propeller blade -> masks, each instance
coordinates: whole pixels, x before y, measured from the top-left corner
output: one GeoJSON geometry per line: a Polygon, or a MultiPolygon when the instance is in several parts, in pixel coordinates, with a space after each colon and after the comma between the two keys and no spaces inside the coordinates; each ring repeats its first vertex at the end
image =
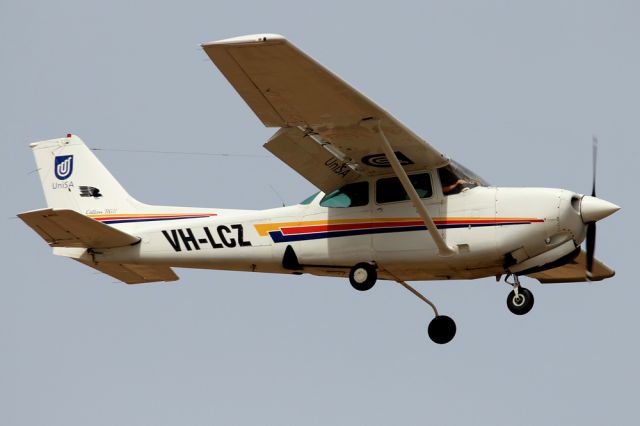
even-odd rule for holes
{"type": "MultiPolygon", "coordinates": [[[[586,237],[586,278],[590,281],[593,274],[593,263],[595,254],[596,232],[596,221],[587,224],[586,237]]],[[[592,182],[592,191],[591,196],[596,198],[596,175],[598,140],[595,134],[592,138],[592,171],[593,175],[592,182]]]]}
{"type": "Polygon", "coordinates": [[[596,170],[597,160],[598,140],[595,134],[592,138],[593,145],[592,160],[593,164],[592,165],[592,176],[593,174],[592,183],[592,191],[591,196],[596,197],[596,170]]]}
{"type": "Polygon", "coordinates": [[[595,251],[596,235],[596,222],[592,222],[587,225],[586,240],[586,277],[590,282],[593,272],[593,264],[595,251]]]}

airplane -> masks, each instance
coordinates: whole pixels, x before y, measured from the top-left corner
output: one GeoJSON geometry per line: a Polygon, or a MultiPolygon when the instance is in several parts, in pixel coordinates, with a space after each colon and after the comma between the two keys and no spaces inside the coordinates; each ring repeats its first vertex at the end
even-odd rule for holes
{"type": "Polygon", "coordinates": [[[379,280],[396,281],[432,307],[435,314],[427,329],[430,339],[439,345],[450,342],[456,334],[456,324],[449,316],[441,315],[434,304],[407,281],[479,279],[492,276],[512,286],[507,298],[508,310],[517,315],[527,314],[535,304],[532,292],[520,284],[524,275],[545,283],[600,281],[614,276],[614,271],[594,257],[597,222],[621,208],[595,196],[595,145],[592,195],[554,188],[516,188],[492,186],[470,170],[449,158],[404,126],[401,122],[279,35],[260,33],[201,44],[202,48],[265,126],[279,129],[263,146],[319,190],[297,205],[261,210],[243,210],[147,205],[131,197],[77,135],[31,143],[48,208],[17,214],[53,248],[53,254],[70,258],[128,284],[177,281],[172,267],[345,277],[356,291],[368,291],[379,280]],[[580,247],[586,239],[586,251],[580,247]]]}

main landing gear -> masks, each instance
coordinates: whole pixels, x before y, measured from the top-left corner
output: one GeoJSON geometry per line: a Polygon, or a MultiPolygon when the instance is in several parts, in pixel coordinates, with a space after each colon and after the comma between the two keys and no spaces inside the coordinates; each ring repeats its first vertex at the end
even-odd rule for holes
{"type": "MultiPolygon", "coordinates": [[[[435,316],[428,325],[428,334],[432,341],[438,344],[445,344],[451,341],[454,337],[456,333],[456,324],[450,317],[439,314],[434,304],[411,286],[404,281],[396,279],[396,281],[426,303],[433,309],[435,316]]],[[[363,291],[371,289],[377,281],[377,273],[374,265],[367,263],[359,263],[350,269],[349,280],[351,284],[356,290],[363,291]]]]}
{"type": "Polygon", "coordinates": [[[534,304],[534,297],[531,291],[521,286],[517,275],[512,275],[515,281],[511,282],[508,281],[510,275],[506,275],[505,282],[513,287],[513,289],[509,294],[507,298],[507,307],[514,315],[523,315],[529,312],[532,308],[534,304]]]}
{"type": "Polygon", "coordinates": [[[349,275],[349,280],[353,288],[359,291],[366,291],[372,288],[376,282],[377,278],[377,273],[375,267],[371,264],[362,262],[357,264],[351,268],[349,275]]]}

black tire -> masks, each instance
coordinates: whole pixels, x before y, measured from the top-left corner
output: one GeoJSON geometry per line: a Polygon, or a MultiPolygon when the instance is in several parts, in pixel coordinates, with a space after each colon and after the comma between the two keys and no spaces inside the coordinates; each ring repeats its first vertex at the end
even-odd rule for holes
{"type": "Polygon", "coordinates": [[[520,286],[518,298],[513,290],[510,292],[507,298],[507,304],[508,308],[513,314],[518,315],[523,315],[529,312],[532,308],[534,304],[534,297],[531,291],[520,286]]]}
{"type": "Polygon", "coordinates": [[[444,315],[440,315],[431,320],[428,327],[428,334],[432,341],[438,344],[445,344],[451,341],[454,337],[456,333],[456,325],[453,319],[449,317],[444,315]]]}
{"type": "Polygon", "coordinates": [[[372,288],[375,284],[377,280],[377,274],[376,270],[374,266],[368,263],[359,263],[352,267],[349,274],[349,280],[353,288],[359,291],[366,291],[372,288]]]}

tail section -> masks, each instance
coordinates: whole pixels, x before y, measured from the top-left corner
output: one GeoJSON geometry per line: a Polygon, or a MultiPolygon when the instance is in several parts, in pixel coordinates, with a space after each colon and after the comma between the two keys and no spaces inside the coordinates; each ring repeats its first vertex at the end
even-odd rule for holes
{"type": "Polygon", "coordinates": [[[118,248],[137,244],[142,240],[138,235],[138,224],[151,222],[203,218],[217,216],[220,210],[186,207],[146,205],[131,197],[79,137],[72,135],[68,137],[31,143],[48,208],[19,214],[20,218],[40,235],[54,250],[54,254],[71,258],[129,284],[163,281],[173,281],[179,279],[168,265],[150,265],[127,263],[95,262],[93,255],[95,249],[118,248]]]}
{"type": "Polygon", "coordinates": [[[132,198],[84,143],[80,138],[74,135],[67,135],[66,138],[54,139],[30,144],[34,154],[48,207],[56,209],[72,209],[82,214],[105,213],[123,210],[134,212],[140,210],[141,204],[132,198]]]}

